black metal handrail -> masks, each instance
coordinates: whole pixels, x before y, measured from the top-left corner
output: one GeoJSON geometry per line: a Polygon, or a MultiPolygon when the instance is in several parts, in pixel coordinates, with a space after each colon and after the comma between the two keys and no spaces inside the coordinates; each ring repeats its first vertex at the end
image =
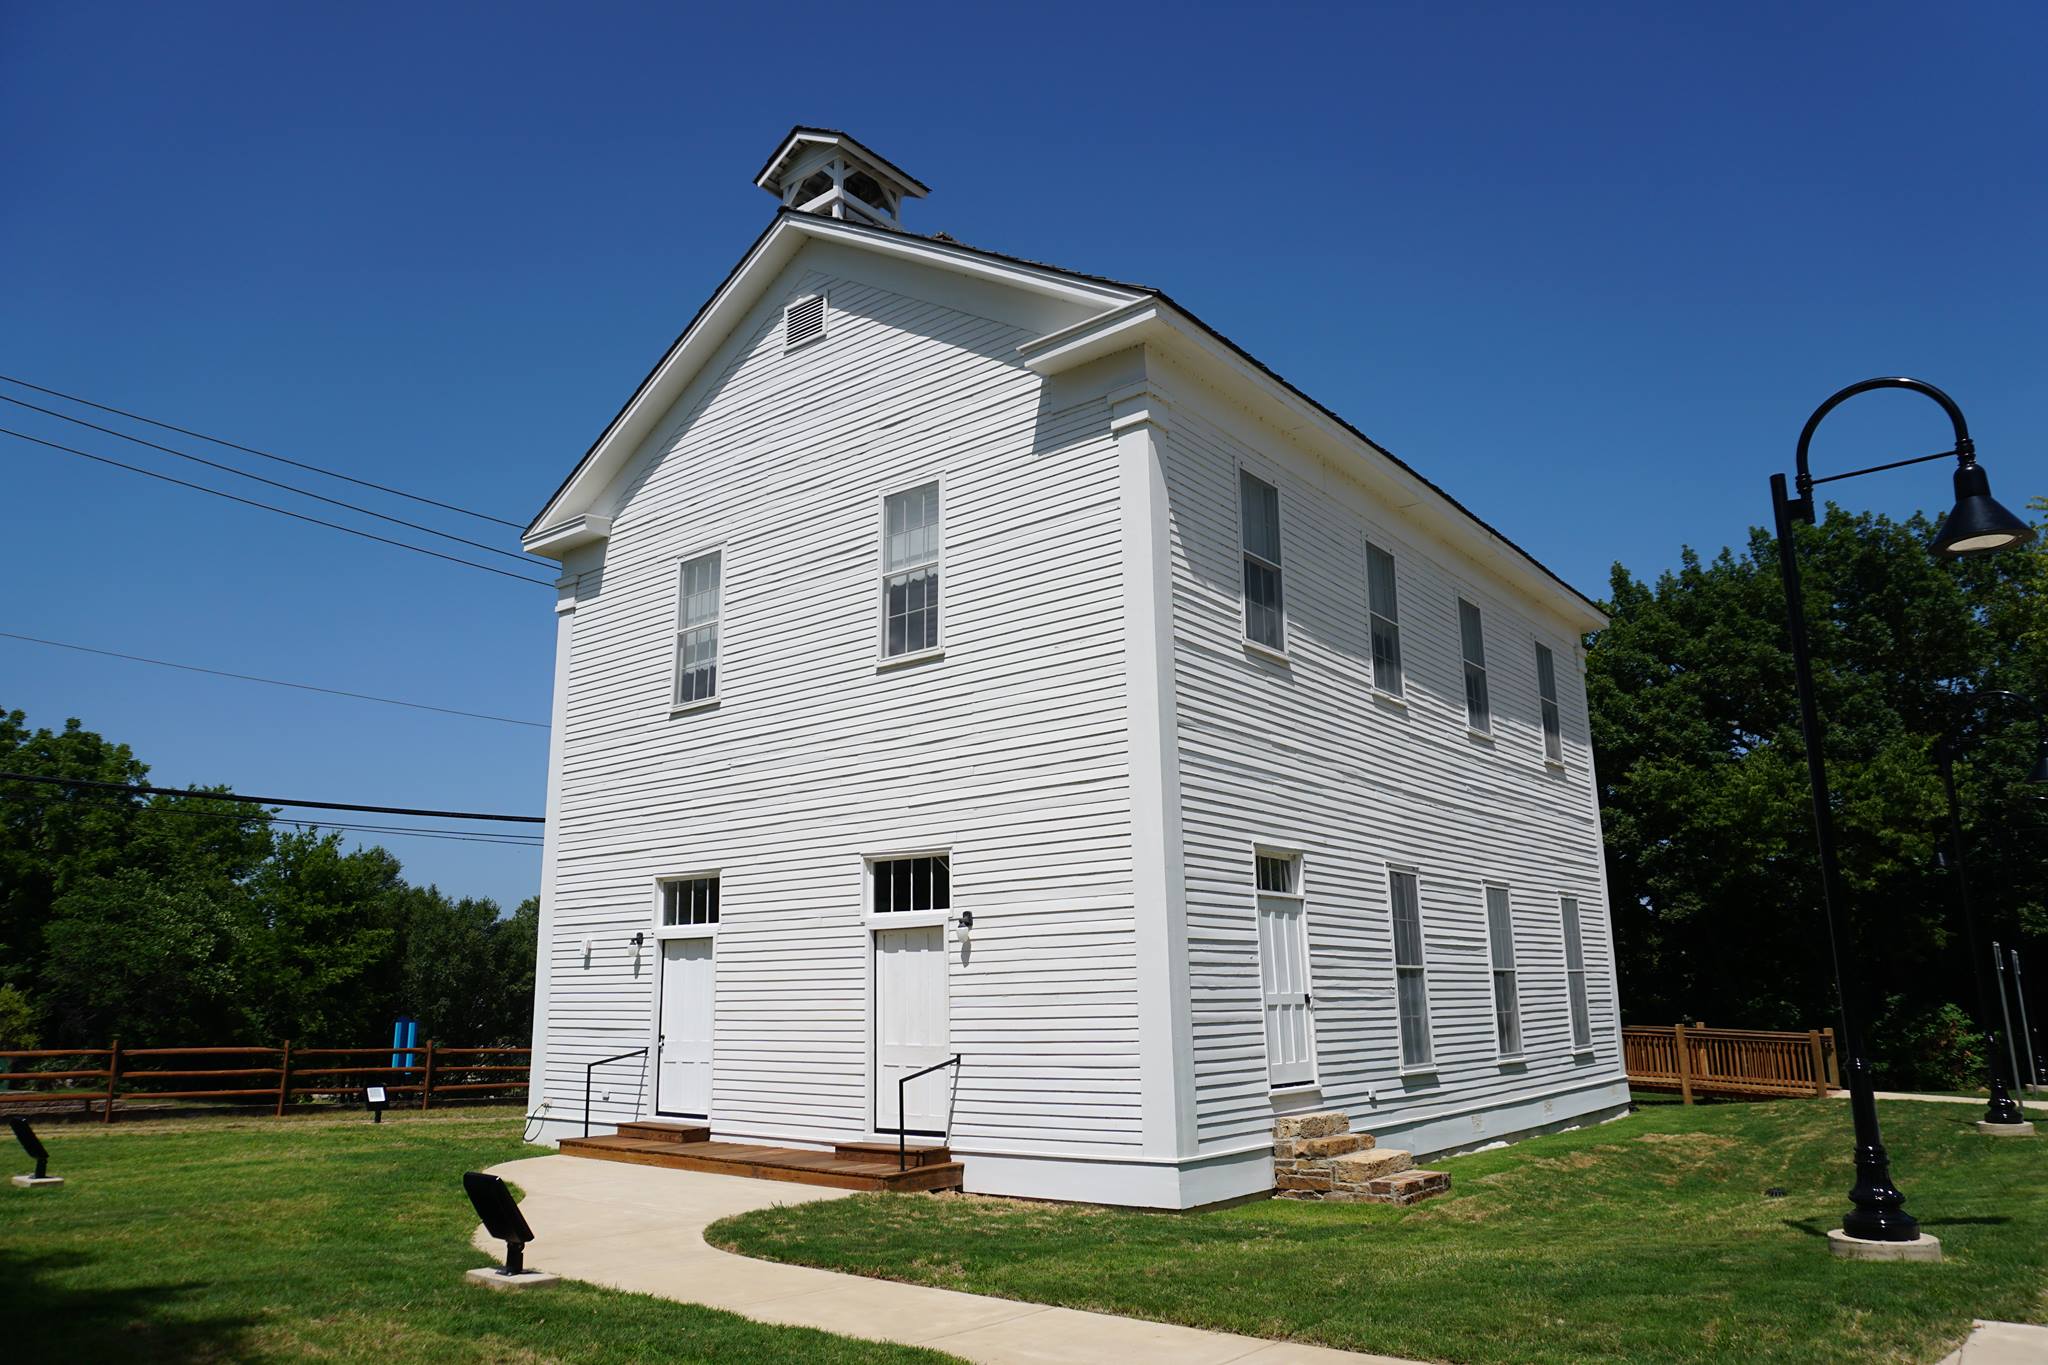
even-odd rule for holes
{"type": "Polygon", "coordinates": [[[583,1119],[583,1137],[589,1138],[592,1073],[596,1067],[635,1056],[646,1056],[649,1052],[649,1047],[642,1047],[637,1049],[595,1061],[586,1065],[586,1076],[583,1119]]]}
{"type": "MultiPolygon", "coordinates": [[[[899,1139],[899,1172],[907,1169],[907,1140],[906,1089],[908,1082],[950,1066],[955,1066],[962,1060],[961,1055],[955,1053],[952,1057],[916,1072],[899,1078],[898,1126],[896,1131],[899,1139]]],[[[948,1127],[942,1137],[950,1137],[950,1105],[948,1111],[948,1127]]]]}

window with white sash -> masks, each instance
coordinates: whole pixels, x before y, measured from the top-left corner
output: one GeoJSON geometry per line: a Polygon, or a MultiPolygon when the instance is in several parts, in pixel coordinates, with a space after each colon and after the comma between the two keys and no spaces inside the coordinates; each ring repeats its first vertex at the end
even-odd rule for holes
{"type": "Polygon", "coordinates": [[[1545,757],[1547,761],[1559,764],[1562,760],[1561,718],[1558,700],[1553,652],[1545,645],[1538,642],[1535,647],[1545,757]]]}
{"type": "Polygon", "coordinates": [[[1240,489],[1244,595],[1244,633],[1246,640],[1277,651],[1285,648],[1284,604],[1282,582],[1279,506],[1277,488],[1247,472],[1240,470],[1240,489]]]}
{"type": "Polygon", "coordinates": [[[1420,1069],[1430,1065],[1433,1057],[1430,1027],[1425,957],[1425,942],[1419,902],[1419,879],[1413,871],[1393,870],[1389,874],[1391,913],[1395,963],[1397,1008],[1403,1068],[1420,1069]]]}
{"type": "Polygon", "coordinates": [[[913,913],[950,910],[950,867],[947,855],[922,855],[910,857],[873,860],[870,864],[871,892],[870,909],[875,914],[913,913]]]}
{"type": "Polygon", "coordinates": [[[1310,1085],[1315,1082],[1314,1032],[1305,921],[1305,902],[1300,890],[1300,860],[1296,855],[1255,854],[1258,945],[1270,1086],[1276,1089],[1310,1085]]]}
{"type": "Polygon", "coordinates": [[[1460,623],[1468,722],[1471,729],[1483,733],[1491,733],[1491,715],[1481,613],[1477,606],[1461,598],[1458,604],[1460,623]]]}
{"type": "Polygon", "coordinates": [[[1489,884],[1485,888],[1485,895],[1490,953],[1497,1050],[1502,1057],[1520,1056],[1522,1048],[1510,888],[1489,884]]]}
{"type": "Polygon", "coordinates": [[[1395,561],[1390,553],[1368,542],[1366,548],[1373,687],[1397,698],[1404,693],[1397,606],[1395,561]]]}
{"type": "Polygon", "coordinates": [[[670,880],[662,882],[662,925],[666,928],[699,927],[716,926],[719,922],[719,879],[715,875],[670,880]]]}
{"type": "Polygon", "coordinates": [[[716,698],[721,587],[721,552],[714,551],[681,563],[678,584],[678,611],[675,647],[675,671],[672,705],[685,708],[716,698]]]}
{"type": "Polygon", "coordinates": [[[892,658],[934,651],[940,647],[940,485],[935,481],[885,497],[882,578],[883,618],[883,657],[892,658]]]}
{"type": "Polygon", "coordinates": [[[1562,919],[1566,973],[1570,1007],[1572,1047],[1576,1050],[1589,1050],[1592,1045],[1586,974],[1582,948],[1579,906],[1576,897],[1566,896],[1561,898],[1562,919]]]}

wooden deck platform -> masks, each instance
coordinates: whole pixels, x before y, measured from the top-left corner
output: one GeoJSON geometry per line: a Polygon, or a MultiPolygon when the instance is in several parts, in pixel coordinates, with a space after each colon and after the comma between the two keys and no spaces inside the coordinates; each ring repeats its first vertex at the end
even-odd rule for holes
{"type": "Polygon", "coordinates": [[[894,1143],[848,1142],[828,1151],[710,1141],[705,1126],[645,1121],[621,1125],[616,1135],[564,1139],[559,1146],[564,1155],[854,1190],[911,1192],[960,1189],[963,1169],[945,1147],[915,1146],[908,1149],[908,1167],[899,1171],[894,1143]]]}

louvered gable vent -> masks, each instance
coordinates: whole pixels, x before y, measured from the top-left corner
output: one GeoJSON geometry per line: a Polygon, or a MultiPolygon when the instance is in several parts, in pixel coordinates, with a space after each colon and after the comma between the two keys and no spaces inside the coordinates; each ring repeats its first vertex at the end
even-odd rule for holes
{"type": "Polygon", "coordinates": [[[794,348],[823,337],[825,333],[825,317],[826,301],[822,295],[812,295],[797,300],[786,307],[785,316],[786,348],[794,348]]]}

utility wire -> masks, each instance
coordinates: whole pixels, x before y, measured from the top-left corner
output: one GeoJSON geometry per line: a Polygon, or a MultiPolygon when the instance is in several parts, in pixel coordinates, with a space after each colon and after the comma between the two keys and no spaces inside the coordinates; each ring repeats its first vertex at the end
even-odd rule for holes
{"type": "Polygon", "coordinates": [[[320,502],[537,567],[546,567],[531,557],[380,512],[361,505],[315,493],[288,483],[256,474],[226,463],[213,460],[155,442],[4,394],[0,394],[1,401],[183,459],[320,502]]]}
{"type": "Polygon", "coordinates": [[[0,374],[0,380],[28,389],[184,435],[420,503],[456,512],[517,530],[523,530],[525,524],[507,520],[456,505],[404,491],[165,422],[68,393],[44,387],[19,378],[0,374]]]}
{"type": "Polygon", "coordinates": [[[467,812],[439,809],[406,808],[315,800],[299,800],[105,781],[0,771],[0,779],[137,795],[155,795],[275,806],[352,811],[376,814],[445,818],[531,824],[545,824],[545,816],[467,812]]]}
{"type": "Polygon", "coordinates": [[[453,563],[461,564],[505,577],[552,588],[552,582],[378,535],[184,480],[6,428],[0,426],[0,433],[103,464],[270,512],[453,563]]]}
{"type": "Polygon", "coordinates": [[[362,693],[184,664],[0,630],[0,637],[91,654],[203,674],[368,701],[462,717],[473,718],[542,729],[550,728],[546,723],[443,707],[362,693]]]}
{"type": "Polygon", "coordinates": [[[512,847],[543,847],[543,841],[530,836],[436,828],[339,823],[262,814],[242,815],[229,812],[209,811],[156,806],[140,808],[146,813],[241,821],[264,819],[269,823],[291,826],[304,830],[325,830],[364,833],[396,834],[494,844],[512,847]]]}

